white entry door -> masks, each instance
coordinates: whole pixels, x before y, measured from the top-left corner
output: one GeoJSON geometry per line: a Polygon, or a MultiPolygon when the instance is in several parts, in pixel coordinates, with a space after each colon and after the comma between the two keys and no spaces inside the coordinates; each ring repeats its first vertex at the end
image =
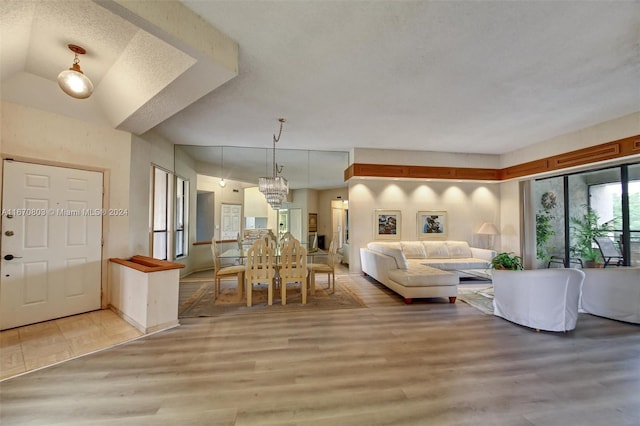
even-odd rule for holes
{"type": "Polygon", "coordinates": [[[99,309],[101,305],[102,188],[103,184],[103,173],[5,160],[3,180],[0,298],[0,330],[99,309]]]}

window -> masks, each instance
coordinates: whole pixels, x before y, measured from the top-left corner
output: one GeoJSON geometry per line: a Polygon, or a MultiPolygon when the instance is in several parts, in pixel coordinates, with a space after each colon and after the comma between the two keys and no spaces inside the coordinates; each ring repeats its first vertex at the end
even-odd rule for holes
{"type": "Polygon", "coordinates": [[[189,181],[159,167],[152,166],[152,186],[151,190],[152,196],[151,218],[152,230],[151,246],[150,250],[152,257],[164,260],[173,259],[188,256],[188,217],[189,195],[189,181]]]}
{"type": "Polygon", "coordinates": [[[153,165],[153,173],[152,192],[153,196],[152,207],[152,245],[151,249],[152,257],[159,259],[166,260],[171,257],[169,239],[169,233],[170,215],[169,204],[171,188],[170,173],[153,165]]]}
{"type": "Polygon", "coordinates": [[[536,238],[538,245],[538,267],[544,267],[552,256],[563,260],[566,266],[574,266],[580,263],[602,263],[599,251],[593,240],[593,236],[607,236],[622,250],[625,265],[640,266],[640,164],[635,163],[576,173],[536,181],[534,189],[536,214],[536,238]]]}
{"type": "Polygon", "coordinates": [[[177,258],[182,257],[187,255],[188,247],[188,227],[187,229],[188,207],[189,182],[181,177],[176,177],[176,184],[175,235],[175,257],[177,258]]]}

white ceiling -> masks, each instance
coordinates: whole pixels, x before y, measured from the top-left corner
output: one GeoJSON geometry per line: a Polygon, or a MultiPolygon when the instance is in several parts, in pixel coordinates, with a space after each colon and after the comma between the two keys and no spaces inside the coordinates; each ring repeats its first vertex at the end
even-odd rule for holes
{"type": "Polygon", "coordinates": [[[360,147],[499,154],[640,110],[640,2],[636,1],[295,1],[212,1],[188,0],[182,2],[240,44],[239,76],[161,124],[157,129],[176,143],[269,147],[280,115],[289,119],[279,147],[337,150],[360,147]]]}
{"type": "MultiPolygon", "coordinates": [[[[138,133],[153,128],[176,144],[270,148],[278,117],[288,118],[278,148],[341,151],[356,147],[499,154],[640,110],[640,2],[636,1],[312,1],[220,1],[189,0],[180,2],[239,44],[239,74],[184,41],[134,14],[173,4],[169,2],[123,2],[119,0],[43,1],[0,0],[2,99],[25,104],[138,133]],[[57,89],[56,75],[74,59],[66,43],[82,44],[89,52],[79,64],[97,86],[93,97],[80,101],[70,98],[57,89]],[[132,13],[125,5],[138,3],[140,9],[132,13]]],[[[161,19],[189,30],[199,26],[169,11],[161,19]]],[[[204,32],[200,39],[208,43],[211,32],[204,32]]]]}

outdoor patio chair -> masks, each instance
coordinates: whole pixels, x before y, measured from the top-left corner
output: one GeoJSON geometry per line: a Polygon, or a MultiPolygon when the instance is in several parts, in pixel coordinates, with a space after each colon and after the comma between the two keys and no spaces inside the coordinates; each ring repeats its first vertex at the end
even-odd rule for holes
{"type": "Polygon", "coordinates": [[[623,262],[623,257],[621,253],[612,240],[608,237],[593,237],[600,251],[602,257],[604,261],[604,265],[605,269],[610,264],[612,260],[615,260],[615,266],[622,266],[623,262]]]}

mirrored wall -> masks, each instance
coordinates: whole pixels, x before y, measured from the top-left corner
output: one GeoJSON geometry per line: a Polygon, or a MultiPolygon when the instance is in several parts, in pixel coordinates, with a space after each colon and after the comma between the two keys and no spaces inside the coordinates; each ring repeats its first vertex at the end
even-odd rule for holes
{"type": "MultiPolygon", "coordinates": [[[[212,147],[200,146],[176,145],[175,149],[181,151],[194,161],[196,172],[205,175],[243,182],[255,186],[259,177],[268,176],[273,176],[273,149],[221,146],[212,147]]],[[[347,186],[344,180],[344,172],[349,165],[349,152],[327,151],[276,149],[275,160],[278,166],[283,168],[280,175],[287,179],[291,189],[327,189],[347,186]]]]}

